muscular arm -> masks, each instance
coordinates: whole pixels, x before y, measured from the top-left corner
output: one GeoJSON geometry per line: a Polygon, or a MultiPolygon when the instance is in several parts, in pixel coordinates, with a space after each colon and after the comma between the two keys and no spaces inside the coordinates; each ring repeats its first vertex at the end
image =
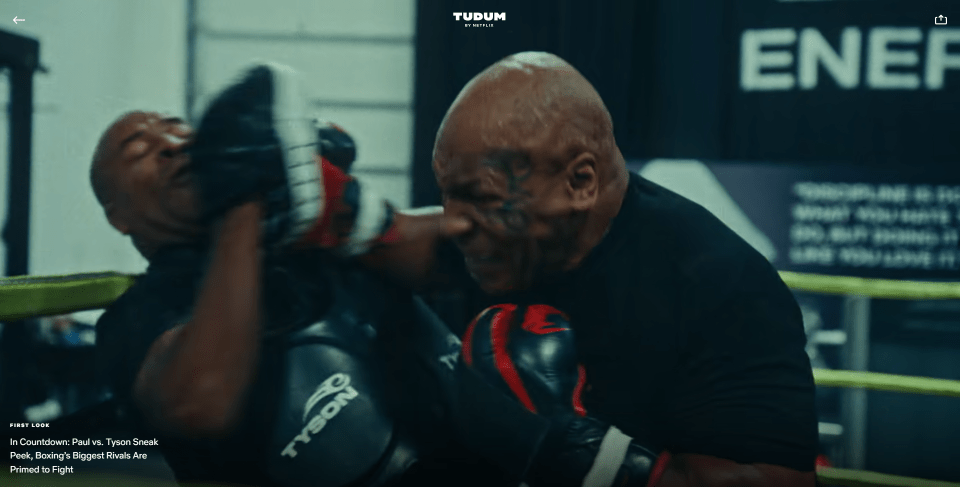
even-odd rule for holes
{"type": "Polygon", "coordinates": [[[692,321],[691,349],[703,362],[683,396],[673,403],[683,424],[688,425],[686,435],[729,437],[731,447],[748,438],[754,443],[752,458],[761,455],[759,449],[777,453],[764,456],[758,463],[744,464],[721,458],[725,452],[714,447],[713,455],[677,455],[667,466],[659,486],[724,487],[780,485],[787,486],[814,486],[816,482],[813,461],[816,445],[816,415],[814,405],[814,387],[804,344],[802,317],[792,295],[778,279],[773,269],[760,258],[750,258],[740,266],[745,277],[732,284],[723,265],[703,260],[697,274],[708,277],[704,286],[711,287],[725,281],[731,291],[725,294],[710,290],[701,290],[697,284],[686,302],[692,307],[701,302],[699,320],[692,321]],[[711,403],[712,418],[687,405],[699,401],[711,403]],[[745,398],[746,406],[731,405],[729,398],[745,398]],[[736,428],[717,427],[717,418],[722,418],[736,428]],[[781,458],[776,463],[765,458],[781,458]],[[809,471],[802,466],[809,460],[809,471]]]}
{"type": "Polygon", "coordinates": [[[469,231],[471,223],[464,219],[445,216],[441,207],[421,209],[416,212],[397,212],[394,224],[397,237],[392,241],[379,244],[357,259],[366,267],[382,274],[405,286],[415,289],[420,289],[442,281],[443,276],[439,274],[436,264],[436,249],[441,241],[469,231]]]}
{"type": "Polygon", "coordinates": [[[732,461],[704,455],[685,454],[674,456],[668,463],[660,480],[655,487],[765,487],[769,486],[792,487],[813,487],[816,483],[814,472],[802,472],[780,466],[764,464],[739,464],[732,461]]]}
{"type": "Polygon", "coordinates": [[[259,203],[248,203],[233,210],[226,216],[217,234],[213,254],[190,321],[168,331],[154,341],[139,371],[133,390],[134,398],[142,412],[159,427],[172,433],[189,436],[215,436],[225,433],[237,420],[240,414],[243,396],[252,380],[258,362],[260,331],[260,290],[261,283],[260,228],[261,209],[259,203]]]}

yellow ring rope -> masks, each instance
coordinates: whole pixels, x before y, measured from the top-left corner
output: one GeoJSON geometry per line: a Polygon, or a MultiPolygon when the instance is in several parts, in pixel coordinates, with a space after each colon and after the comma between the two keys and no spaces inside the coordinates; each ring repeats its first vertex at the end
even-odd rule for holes
{"type": "Polygon", "coordinates": [[[136,276],[111,272],[52,276],[19,276],[0,279],[0,321],[13,321],[30,317],[60,314],[106,307],[132,286],[136,276]]]}
{"type": "Polygon", "coordinates": [[[954,282],[935,282],[877,279],[800,273],[785,271],[778,272],[783,280],[792,290],[815,293],[841,295],[856,295],[882,299],[913,300],[927,300],[960,299],[960,283],[954,282]]]}
{"type": "MultiPolygon", "coordinates": [[[[9,321],[31,316],[48,315],[104,307],[122,294],[132,283],[136,276],[112,272],[92,274],[80,274],[57,276],[22,276],[0,279],[0,319],[9,321]]],[[[857,295],[886,299],[932,300],[937,299],[960,299],[960,283],[950,282],[936,282],[906,281],[809,274],[781,271],[780,276],[791,289],[798,291],[824,294],[857,295]]]]}
{"type": "Polygon", "coordinates": [[[852,487],[871,487],[875,486],[892,487],[960,487],[960,483],[949,482],[908,477],[858,470],[835,468],[825,468],[817,472],[818,479],[825,485],[840,485],[852,487]]]}
{"type": "MultiPolygon", "coordinates": [[[[58,314],[105,307],[118,297],[132,285],[136,276],[112,272],[53,276],[22,276],[0,279],[0,321],[12,321],[28,317],[58,314]]],[[[824,294],[858,295],[884,299],[914,299],[919,300],[960,299],[960,283],[887,280],[799,273],[783,271],[779,275],[792,290],[824,294]]]]}
{"type": "Polygon", "coordinates": [[[870,372],[822,369],[813,369],[816,385],[823,387],[838,387],[859,388],[907,393],[956,397],[960,398],[960,381],[870,372]]]}

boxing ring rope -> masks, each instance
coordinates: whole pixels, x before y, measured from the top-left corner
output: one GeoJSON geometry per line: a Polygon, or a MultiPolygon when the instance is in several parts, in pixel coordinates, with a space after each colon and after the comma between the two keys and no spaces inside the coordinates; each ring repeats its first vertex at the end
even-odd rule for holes
{"type": "Polygon", "coordinates": [[[133,285],[137,276],[112,272],[51,276],[19,276],[0,279],[0,322],[13,321],[31,317],[54,315],[87,310],[105,308],[133,285]]]}
{"type": "MultiPolygon", "coordinates": [[[[52,276],[22,276],[0,279],[0,323],[26,318],[103,308],[118,298],[135,282],[137,275],[106,272],[102,273],[52,276]]],[[[795,291],[886,299],[916,299],[921,300],[960,299],[960,283],[904,281],[809,274],[781,271],[780,275],[786,284],[795,291]]],[[[960,398],[960,381],[860,371],[813,369],[815,382],[819,387],[838,387],[934,395],[960,398]]],[[[907,487],[960,487],[960,483],[929,480],[859,470],[838,468],[824,468],[817,471],[818,479],[825,485],[907,487]]]]}
{"type": "Polygon", "coordinates": [[[823,387],[834,387],[857,388],[904,393],[944,396],[960,398],[960,381],[922,377],[859,371],[834,370],[830,369],[813,369],[816,385],[823,387]]]}
{"type": "Polygon", "coordinates": [[[793,290],[821,294],[863,296],[880,299],[913,300],[941,300],[960,299],[960,282],[943,282],[907,281],[810,274],[782,271],[780,275],[783,281],[793,290]]]}

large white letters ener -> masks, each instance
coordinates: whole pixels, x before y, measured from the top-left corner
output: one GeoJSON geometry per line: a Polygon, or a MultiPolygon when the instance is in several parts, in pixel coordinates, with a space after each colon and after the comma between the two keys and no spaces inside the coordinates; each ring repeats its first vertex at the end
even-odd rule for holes
{"type": "Polygon", "coordinates": [[[881,90],[944,90],[947,71],[960,69],[960,55],[955,51],[960,44],[960,29],[936,27],[924,31],[917,27],[875,27],[867,29],[852,26],[842,29],[839,39],[828,39],[816,28],[793,29],[789,28],[749,29],[742,32],[740,50],[740,86],[743,91],[778,91],[795,89],[810,90],[821,84],[819,67],[843,89],[853,89],[863,85],[866,89],[881,90]]]}

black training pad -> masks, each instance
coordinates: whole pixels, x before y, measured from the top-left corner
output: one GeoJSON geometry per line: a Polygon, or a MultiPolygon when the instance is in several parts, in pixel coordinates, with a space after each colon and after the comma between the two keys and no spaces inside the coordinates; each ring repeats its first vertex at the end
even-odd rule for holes
{"type": "Polygon", "coordinates": [[[286,176],[280,139],[275,129],[273,108],[276,85],[273,72],[263,65],[248,70],[239,81],[219,94],[206,109],[198,124],[193,144],[189,149],[192,159],[192,169],[199,186],[204,214],[212,219],[238,204],[286,184],[286,176]]]}
{"type": "Polygon", "coordinates": [[[323,320],[288,337],[289,348],[285,358],[285,387],[281,388],[280,402],[267,462],[272,477],[288,485],[312,485],[321,477],[326,485],[343,486],[361,478],[374,469],[394,441],[394,423],[389,409],[384,385],[383,362],[372,353],[369,338],[362,336],[362,326],[347,307],[336,306],[323,320]]]}
{"type": "Polygon", "coordinates": [[[284,376],[267,461],[270,477],[290,486],[315,485],[320,478],[328,486],[438,485],[463,484],[457,477],[464,469],[472,469],[469,453],[459,449],[450,434],[444,388],[449,388],[460,342],[420,300],[361,271],[345,269],[333,278],[334,304],[319,322],[285,336],[284,376]]]}
{"type": "MultiPolygon", "coordinates": [[[[460,343],[437,317],[408,291],[401,290],[352,265],[320,253],[276,254],[268,251],[263,269],[265,338],[256,383],[252,385],[241,425],[227,438],[210,441],[158,436],[164,456],[180,481],[211,481],[268,486],[322,485],[361,487],[456,485],[483,486],[504,485],[499,470],[484,463],[477,451],[468,451],[451,422],[459,415],[451,412],[455,362],[460,343]],[[344,388],[304,407],[317,388],[338,372],[348,375],[356,396],[344,388]],[[326,408],[326,424],[310,434],[310,442],[296,443],[297,457],[280,456],[291,440],[326,408]]],[[[114,374],[108,377],[130,420],[116,419],[119,424],[129,423],[130,435],[152,437],[155,433],[132,406],[128,385],[151,340],[189,314],[202,280],[207,258],[201,249],[181,248],[155,255],[147,274],[100,319],[102,368],[114,374]]],[[[476,401],[475,413],[486,414],[491,411],[483,401],[476,401]]]]}

